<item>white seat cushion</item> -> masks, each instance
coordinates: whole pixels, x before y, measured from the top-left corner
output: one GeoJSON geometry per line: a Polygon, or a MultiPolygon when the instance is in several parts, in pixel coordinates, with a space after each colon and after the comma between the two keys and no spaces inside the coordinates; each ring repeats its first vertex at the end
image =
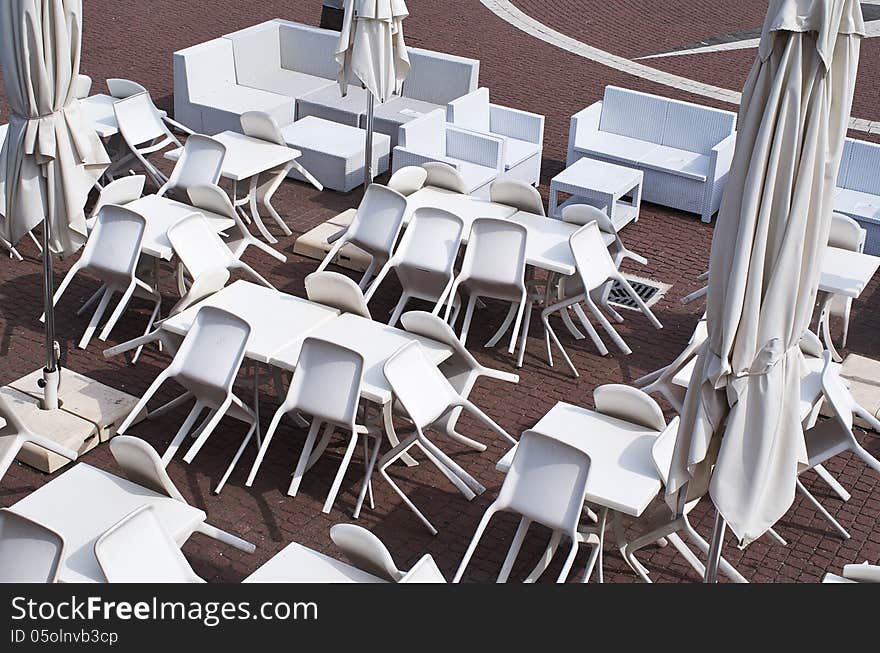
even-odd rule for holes
{"type": "Polygon", "coordinates": [[[660,146],[654,143],[612,133],[599,131],[593,134],[582,143],[577,143],[575,148],[590,154],[597,154],[604,158],[611,158],[626,162],[639,162],[651,152],[660,146]]]}
{"type": "Polygon", "coordinates": [[[470,193],[497,179],[498,173],[496,169],[468,162],[456,160],[459,172],[465,181],[470,193]]]}
{"type": "Polygon", "coordinates": [[[852,216],[856,216],[869,219],[880,222],[880,196],[848,189],[838,188],[834,203],[834,210],[852,216]]]}
{"type": "Polygon", "coordinates": [[[339,86],[335,83],[315,91],[308,93],[297,98],[297,115],[298,119],[311,115],[356,127],[361,126],[361,120],[365,113],[368,99],[367,92],[364,88],[350,84],[346,96],[342,98],[339,86]]]}
{"type": "Polygon", "coordinates": [[[265,91],[237,85],[231,86],[221,87],[199,99],[197,103],[204,106],[240,115],[245,112],[253,110],[263,111],[270,114],[281,126],[293,123],[295,106],[293,98],[265,91]]]}
{"type": "MultiPolygon", "coordinates": [[[[509,170],[525,161],[540,151],[540,146],[530,142],[508,137],[502,137],[505,141],[505,169],[509,170]]],[[[496,133],[492,135],[498,136],[496,133]]]]}
{"type": "Polygon", "coordinates": [[[709,156],[686,150],[661,145],[654,148],[639,161],[640,165],[648,168],[681,176],[702,182],[706,181],[709,172],[710,160],[709,156]]]}
{"type": "Polygon", "coordinates": [[[334,80],[327,79],[296,71],[280,68],[268,70],[258,78],[248,82],[249,87],[284,95],[291,98],[297,98],[313,92],[337,84],[334,80]]]}

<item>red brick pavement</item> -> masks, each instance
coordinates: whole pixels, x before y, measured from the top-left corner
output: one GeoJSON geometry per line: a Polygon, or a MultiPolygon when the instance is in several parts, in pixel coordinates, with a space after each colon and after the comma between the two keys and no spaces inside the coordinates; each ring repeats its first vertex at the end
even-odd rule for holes
{"type": "MultiPolygon", "coordinates": [[[[629,381],[673,358],[688,338],[702,307],[680,305],[679,298],[697,288],[695,276],[706,269],[712,230],[694,217],[646,204],[640,221],[624,231],[626,243],[649,258],[649,266],[631,271],[674,284],[654,309],[666,328],[655,332],[640,315],[629,315],[620,332],[634,350],[632,356],[599,357],[589,343],[564,341],[582,376],[573,381],[563,368],[546,366],[539,324],[534,324],[518,387],[490,380],[477,386],[473,399],[514,435],[531,426],[558,400],[592,406],[592,389],[603,383],[629,381]]],[[[297,499],[284,495],[305,432],[284,425],[276,438],[253,488],[243,488],[250,453],[219,497],[210,493],[243,432],[239,423],[224,421],[191,466],[174,460],[168,470],[187,498],[206,510],[211,521],[257,543],[257,553],[247,556],[197,534],[184,548],[199,573],[212,580],[238,581],[292,540],[335,554],[326,532],[333,523],[347,521],[359,488],[360,458],[356,456],[333,511],[325,516],[320,509],[342,451],[333,447],[305,478],[297,499]]],[[[439,0],[410,3],[409,43],[480,57],[482,78],[498,100],[548,115],[545,181],[563,165],[568,116],[600,96],[605,83],[623,84],[654,92],[665,90],[595,65],[531,39],[497,20],[479,4],[439,0]],[[468,33],[479,24],[493,46],[481,46],[468,33]]],[[[202,3],[158,0],[147,5],[86,0],[84,70],[99,80],[113,75],[142,80],[167,107],[171,101],[171,51],[276,15],[317,24],[320,4],[270,0],[243,10],[238,2],[214,2],[209,14],[202,3]]],[[[845,543],[800,499],[778,526],[789,546],[771,546],[762,540],[741,552],[730,546],[725,553],[747,578],[757,581],[814,581],[827,569],[863,559],[880,561],[880,533],[873,526],[880,507],[876,476],[851,456],[842,456],[829,467],[854,496],[845,505],[810,477],[807,484],[853,534],[845,543]]],[[[503,477],[493,467],[505,447],[469,420],[462,427],[490,444],[486,453],[474,453],[443,444],[488,490],[469,504],[432,467],[394,468],[395,477],[441,531],[432,538],[379,477],[375,479],[376,510],[365,509],[359,522],[380,535],[403,567],[429,551],[451,577],[481,514],[496,494],[503,477]]],[[[40,266],[35,249],[27,242],[21,248],[25,262],[0,264],[0,383],[8,382],[41,365],[42,331],[39,321],[40,266]]],[[[291,254],[295,236],[358,201],[358,194],[318,193],[302,184],[284,183],[275,202],[296,233],[280,240],[289,262],[281,264],[257,252],[249,260],[283,290],[303,295],[302,280],[317,264],[291,254]]],[[[168,359],[150,349],[136,367],[102,358],[97,340],[86,352],[74,348],[85,323],[73,313],[95,286],[83,277],[73,284],[58,309],[58,326],[68,367],[135,394],[141,394],[168,359]]],[[[849,350],[877,357],[878,282],[874,282],[854,307],[849,350]]],[[[501,518],[475,556],[467,580],[493,580],[513,531],[514,520],[501,518]]],[[[639,557],[659,581],[694,581],[698,577],[667,549],[647,547],[639,557]]],[[[0,505],[10,505],[49,479],[27,467],[15,465],[0,488],[0,505]]],[[[134,429],[162,451],[185,414],[181,410],[134,429]]],[[[504,308],[490,303],[473,331],[473,344],[485,341],[504,315],[504,308]]],[[[137,335],[147,314],[144,307],[123,317],[109,345],[137,335]]],[[[618,555],[607,554],[607,577],[616,583],[635,580],[618,555]]],[[[513,361],[502,348],[474,351],[485,363],[510,370],[513,361]]],[[[107,447],[101,447],[83,457],[83,461],[111,470],[115,467],[107,447]]],[[[373,313],[381,317],[397,297],[392,283],[376,299],[373,313]]],[[[542,538],[533,538],[521,555],[520,574],[539,553],[542,538]]],[[[712,517],[702,505],[693,512],[693,523],[708,536],[712,517]]],[[[264,416],[274,409],[270,388],[265,388],[264,416]]],[[[862,437],[868,449],[880,456],[879,441],[862,437]]],[[[68,266],[60,262],[55,269],[60,276],[68,266]]],[[[581,569],[586,556],[579,556],[575,571],[581,569]]],[[[173,303],[173,291],[168,287],[165,297],[173,303]]]]}

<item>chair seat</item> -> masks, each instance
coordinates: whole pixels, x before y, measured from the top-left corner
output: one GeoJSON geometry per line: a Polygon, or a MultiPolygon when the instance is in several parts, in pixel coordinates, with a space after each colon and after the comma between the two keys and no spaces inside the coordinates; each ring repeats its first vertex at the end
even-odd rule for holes
{"type": "Polygon", "coordinates": [[[268,70],[257,80],[247,85],[248,87],[271,92],[286,96],[290,98],[297,98],[324,88],[336,85],[336,81],[296,71],[280,68],[275,70],[268,70]]]}
{"type": "Polygon", "coordinates": [[[459,172],[467,184],[468,190],[471,193],[491,182],[498,177],[498,171],[493,168],[464,161],[460,161],[456,160],[459,172]]]}
{"type": "Polygon", "coordinates": [[[534,155],[539,153],[541,149],[539,145],[530,142],[508,137],[503,137],[505,141],[505,169],[509,170],[525,161],[534,155]]]}
{"type": "Polygon", "coordinates": [[[582,143],[576,143],[576,149],[585,153],[597,155],[601,158],[610,158],[626,163],[640,162],[646,156],[660,146],[654,143],[608,132],[601,131],[591,135],[582,143]]]}
{"type": "Polygon", "coordinates": [[[290,97],[267,91],[239,85],[229,85],[217,89],[200,98],[196,103],[208,107],[240,115],[245,112],[253,110],[263,111],[270,114],[280,125],[286,125],[293,121],[295,106],[294,100],[290,97]]]}
{"type": "Polygon", "coordinates": [[[838,188],[834,201],[834,210],[850,216],[861,218],[865,218],[876,221],[880,221],[880,195],[873,195],[868,193],[842,188],[838,188]]]}
{"type": "Polygon", "coordinates": [[[805,432],[805,442],[807,450],[809,464],[811,468],[821,464],[841,453],[850,449],[850,440],[836,419],[831,418],[817,424],[805,432]]]}
{"type": "Polygon", "coordinates": [[[335,83],[297,97],[297,109],[299,118],[310,115],[332,120],[357,127],[361,127],[361,121],[366,111],[368,99],[368,92],[363,88],[354,84],[349,84],[346,97],[342,97],[339,87],[335,83]]]}
{"type": "Polygon", "coordinates": [[[651,150],[638,162],[641,166],[662,172],[668,173],[702,182],[706,181],[710,166],[710,157],[706,155],[676,148],[660,145],[651,150]]]}

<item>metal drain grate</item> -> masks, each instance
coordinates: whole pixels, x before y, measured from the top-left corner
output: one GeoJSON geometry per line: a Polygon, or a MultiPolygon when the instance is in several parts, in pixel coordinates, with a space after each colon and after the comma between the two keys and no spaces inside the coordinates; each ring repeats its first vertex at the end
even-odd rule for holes
{"type": "MultiPolygon", "coordinates": [[[[634,278],[627,276],[627,280],[638,295],[649,307],[658,301],[665,293],[670,286],[661,282],[639,278],[634,278]]],[[[620,307],[633,310],[638,310],[638,307],[634,301],[617,281],[612,286],[609,296],[609,302],[620,307]]]]}

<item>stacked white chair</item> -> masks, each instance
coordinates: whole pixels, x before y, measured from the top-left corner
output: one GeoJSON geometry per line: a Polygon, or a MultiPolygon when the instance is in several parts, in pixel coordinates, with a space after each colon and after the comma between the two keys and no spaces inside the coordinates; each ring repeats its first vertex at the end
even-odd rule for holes
{"type": "MultiPolygon", "coordinates": [[[[460,194],[468,194],[468,186],[461,174],[452,166],[443,162],[426,162],[420,166],[426,173],[424,185],[430,187],[449,191],[460,194]]],[[[399,172],[413,166],[409,166],[406,168],[401,168],[395,175],[399,172]]]]}
{"type": "Polygon", "coordinates": [[[363,293],[359,286],[349,278],[339,273],[324,271],[312,273],[305,278],[305,287],[307,298],[311,301],[338,309],[344,313],[352,313],[368,319],[372,319],[363,293]]]}
{"type": "Polygon", "coordinates": [[[323,271],[336,257],[343,246],[350,243],[370,255],[372,259],[359,284],[362,290],[366,288],[375,270],[383,265],[390,257],[398,238],[406,209],[406,198],[398,192],[377,184],[370,184],[348,229],[335,243],[316,270],[323,271]]]}
{"type": "Polygon", "coordinates": [[[123,206],[140,198],[143,194],[146,179],[145,175],[127,175],[114,180],[105,185],[101,190],[87,222],[91,228],[101,208],[108,204],[123,206]]]}
{"type": "Polygon", "coordinates": [[[181,143],[168,128],[155,107],[148,93],[144,92],[118,100],[113,105],[114,111],[120,133],[132,154],[136,157],[156,186],[161,187],[169,180],[149,159],[150,155],[157,154],[168,148],[181,148],[181,143]]]}
{"type": "MultiPolygon", "coordinates": [[[[365,295],[367,303],[372,298],[388,274],[393,270],[402,288],[401,296],[393,311],[388,324],[395,326],[411,298],[434,303],[434,312],[438,313],[449,296],[453,281],[455,263],[460,245],[464,225],[461,218],[445,210],[423,206],[414,211],[409,224],[393,254],[382,268],[365,295]]],[[[449,298],[450,302],[457,306],[456,298],[449,298]]]]}
{"type": "Polygon", "coordinates": [[[166,182],[159,189],[156,194],[160,197],[169,194],[183,199],[188,188],[198,185],[217,184],[220,178],[226,151],[225,145],[213,138],[198,134],[193,134],[187,139],[179,158],[166,182]]]}
{"type": "Polygon", "coordinates": [[[542,216],[546,215],[542,199],[539,192],[533,186],[526,182],[512,179],[498,179],[490,187],[490,201],[494,203],[503,204],[524,212],[542,216]]]}
{"type": "Polygon", "coordinates": [[[387,184],[387,187],[398,192],[402,195],[409,196],[425,186],[428,175],[427,170],[421,166],[407,166],[400,169],[392,175],[387,184]]]}
{"type": "MultiPolygon", "coordinates": [[[[108,78],[106,82],[109,94],[116,99],[123,99],[143,93],[149,94],[147,89],[142,85],[131,80],[116,78],[108,78]]],[[[193,134],[192,130],[169,117],[166,112],[156,108],[156,112],[161,116],[162,120],[172,128],[185,134],[193,134]]]]}
{"type": "MultiPolygon", "coordinates": [[[[526,431],[522,435],[511,465],[497,498],[485,511],[452,582],[460,581],[492,517],[499,512],[512,512],[522,516],[496,582],[507,582],[524,539],[532,523],[537,523],[551,530],[555,538],[566,537],[571,541],[571,547],[557,579],[558,584],[566,580],[581,545],[586,544],[592,547],[583,582],[588,581],[600,551],[599,540],[595,535],[583,536],[578,530],[584,504],[587,480],[590,469],[590,459],[586,454],[567,444],[533,431],[526,431]]],[[[526,582],[535,582],[548,564],[542,564],[526,578],[526,582]]]]}

